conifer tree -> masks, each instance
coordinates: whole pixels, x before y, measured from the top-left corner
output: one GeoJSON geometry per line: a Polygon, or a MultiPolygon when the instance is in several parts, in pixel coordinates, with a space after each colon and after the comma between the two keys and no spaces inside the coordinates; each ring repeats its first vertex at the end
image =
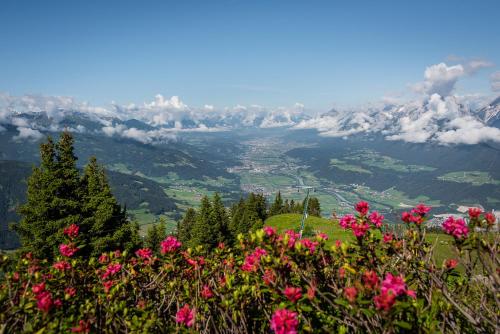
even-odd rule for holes
{"type": "Polygon", "coordinates": [[[226,210],[222,202],[222,200],[219,194],[216,192],[213,198],[213,202],[212,209],[210,215],[210,223],[214,228],[216,232],[216,239],[217,243],[231,243],[232,239],[229,230],[229,218],[226,210]]]}
{"type": "Polygon", "coordinates": [[[128,221],[126,210],[122,209],[112,194],[103,168],[99,166],[95,157],[91,157],[89,162],[85,168],[81,181],[81,188],[83,192],[82,205],[82,212],[83,218],[79,224],[86,247],[82,250],[82,254],[97,255],[105,251],[120,249],[130,250],[138,247],[140,243],[138,232],[134,224],[128,221]]]}
{"type": "Polygon", "coordinates": [[[217,245],[217,232],[215,228],[211,223],[211,219],[212,206],[208,197],[204,196],[201,201],[200,209],[199,209],[194,225],[192,229],[192,234],[189,245],[192,246],[203,245],[205,249],[211,249],[217,245]]]}
{"type": "Polygon", "coordinates": [[[178,238],[182,243],[188,245],[190,242],[192,238],[192,233],[194,225],[196,222],[196,211],[192,208],[188,208],[186,211],[184,216],[182,220],[178,224],[177,230],[178,238]]]}
{"type": "Polygon", "coordinates": [[[166,228],[166,222],[164,218],[160,217],[158,221],[153,224],[152,226],[148,228],[146,235],[144,239],[144,247],[149,248],[158,254],[160,250],[160,245],[161,241],[165,239],[167,235],[166,228]]]}
{"type": "Polygon", "coordinates": [[[312,197],[309,199],[308,208],[308,214],[314,216],[320,217],[321,213],[320,203],[319,202],[318,198],[314,197],[312,197]]]}
{"type": "Polygon", "coordinates": [[[283,202],[280,191],[279,190],[272,205],[269,211],[269,215],[271,216],[280,214],[283,210],[283,202]]]}

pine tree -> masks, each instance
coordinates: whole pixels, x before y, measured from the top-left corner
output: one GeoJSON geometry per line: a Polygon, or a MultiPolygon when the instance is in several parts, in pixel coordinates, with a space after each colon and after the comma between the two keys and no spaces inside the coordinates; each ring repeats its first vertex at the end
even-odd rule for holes
{"type": "Polygon", "coordinates": [[[161,216],[158,221],[154,223],[151,227],[149,227],[146,233],[144,240],[144,247],[150,248],[152,250],[157,254],[159,253],[160,249],[160,244],[162,240],[164,240],[167,235],[166,228],[166,220],[161,216]]]}
{"type": "Polygon", "coordinates": [[[312,197],[309,199],[308,208],[308,214],[314,216],[320,217],[321,213],[320,203],[317,197],[312,197]]]}
{"type": "Polygon", "coordinates": [[[231,216],[229,229],[233,239],[236,240],[237,235],[241,232],[238,232],[241,230],[239,225],[242,220],[244,213],[246,204],[244,199],[240,198],[239,202],[233,205],[230,210],[231,216]]]}
{"type": "Polygon", "coordinates": [[[217,243],[232,243],[232,239],[229,230],[229,218],[226,210],[218,193],[215,193],[213,200],[213,204],[211,209],[210,218],[210,223],[213,227],[216,234],[217,243]]]}
{"type": "Polygon", "coordinates": [[[192,208],[188,208],[182,220],[178,224],[177,230],[178,238],[183,244],[188,245],[190,242],[192,238],[192,233],[194,225],[196,222],[196,215],[197,217],[196,211],[192,208]]]}
{"type": "Polygon", "coordinates": [[[126,210],[122,209],[112,194],[103,168],[99,166],[95,157],[91,157],[89,162],[85,168],[81,181],[81,188],[83,192],[82,209],[83,218],[80,223],[80,229],[86,245],[86,249],[82,249],[82,254],[97,255],[105,251],[120,249],[130,250],[138,247],[139,241],[138,231],[132,223],[128,221],[126,210]]]}
{"type": "Polygon", "coordinates": [[[288,199],[286,199],[284,203],[284,204],[283,208],[282,213],[290,213],[290,205],[288,199]]]}
{"type": "Polygon", "coordinates": [[[211,249],[217,245],[217,233],[215,229],[211,224],[210,216],[212,211],[212,206],[208,197],[204,196],[201,201],[201,205],[196,218],[192,231],[192,236],[189,243],[190,246],[194,246],[203,245],[205,249],[211,249]]]}
{"type": "Polygon", "coordinates": [[[271,216],[279,214],[281,214],[283,210],[283,202],[280,191],[279,190],[275,198],[274,202],[271,207],[269,211],[269,215],[271,216]]]}

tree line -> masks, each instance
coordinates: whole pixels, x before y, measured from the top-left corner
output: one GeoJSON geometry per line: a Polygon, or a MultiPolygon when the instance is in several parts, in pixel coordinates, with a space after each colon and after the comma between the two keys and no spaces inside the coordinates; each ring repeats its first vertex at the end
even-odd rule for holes
{"type": "MultiPolygon", "coordinates": [[[[37,257],[51,259],[58,255],[58,247],[64,241],[63,230],[67,227],[75,223],[84,237],[78,247],[80,256],[94,256],[110,250],[121,249],[132,251],[141,247],[147,247],[156,252],[160,241],[164,239],[167,233],[165,220],[161,219],[149,228],[143,240],[139,235],[139,225],[128,219],[126,208],[121,206],[113,195],[103,168],[93,156],[81,173],[76,166],[77,158],[74,153],[74,141],[70,132],[63,132],[56,143],[50,136],[40,147],[40,166],[34,167],[28,182],[26,203],[17,210],[22,219],[12,227],[20,237],[22,252],[30,252],[37,257]]],[[[284,213],[302,213],[305,202],[284,201],[279,191],[270,207],[264,195],[251,193],[246,198],[242,198],[227,209],[219,193],[215,193],[212,198],[203,197],[198,209],[189,208],[177,225],[177,236],[187,248],[202,245],[206,249],[212,249],[223,243],[231,246],[240,234],[245,234],[263,227],[265,220],[271,216],[284,213]]],[[[317,216],[321,214],[320,204],[317,198],[311,197],[309,201],[308,214],[317,216]]]]}

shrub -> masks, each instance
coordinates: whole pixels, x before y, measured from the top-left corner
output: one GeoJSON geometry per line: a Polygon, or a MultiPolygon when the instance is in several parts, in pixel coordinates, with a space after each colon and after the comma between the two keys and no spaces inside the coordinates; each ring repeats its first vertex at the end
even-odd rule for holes
{"type": "Polygon", "coordinates": [[[104,253],[99,257],[87,259],[78,256],[79,230],[70,228],[60,256],[52,263],[47,260],[35,258],[29,253],[16,260],[5,255],[1,257],[0,327],[7,332],[101,332],[105,333],[184,332],[267,332],[282,333],[311,332],[498,332],[499,236],[490,232],[492,215],[472,213],[467,234],[461,222],[455,225],[461,232],[446,228],[454,237],[457,256],[440,265],[433,262],[433,246],[426,241],[424,227],[429,208],[422,205],[402,216],[409,228],[400,235],[391,231],[378,213],[370,212],[368,203],[358,203],[356,215],[343,217],[341,226],[352,231],[356,238],[354,243],[336,241],[331,247],[326,245],[327,236],[322,234],[300,240],[295,230],[279,235],[274,228],[265,227],[246,236],[240,235],[234,249],[222,244],[209,252],[200,247],[183,250],[178,240],[170,235],[161,244],[158,256],[149,249],[141,249],[134,254],[119,251],[104,253]]]}

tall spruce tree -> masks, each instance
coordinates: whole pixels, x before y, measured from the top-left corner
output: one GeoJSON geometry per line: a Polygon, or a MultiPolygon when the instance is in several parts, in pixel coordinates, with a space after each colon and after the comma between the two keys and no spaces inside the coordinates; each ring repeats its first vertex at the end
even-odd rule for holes
{"type": "Polygon", "coordinates": [[[183,219],[178,223],[177,230],[177,235],[180,241],[185,245],[189,245],[192,238],[193,227],[196,222],[197,215],[195,210],[192,208],[188,208],[185,213],[183,219]]]}
{"type": "Polygon", "coordinates": [[[138,229],[135,224],[128,221],[126,210],[122,208],[112,194],[103,168],[99,166],[95,157],[91,157],[89,162],[85,168],[81,181],[81,187],[83,194],[81,207],[83,218],[79,224],[86,247],[82,249],[82,254],[95,255],[99,254],[105,251],[120,249],[130,250],[136,248],[140,243],[140,239],[138,233],[138,229]]]}
{"type": "Polygon", "coordinates": [[[317,197],[312,197],[309,199],[308,208],[308,214],[314,216],[320,217],[321,213],[321,210],[320,203],[317,197]]]}
{"type": "Polygon", "coordinates": [[[190,238],[189,246],[195,246],[202,245],[206,249],[211,249],[217,245],[217,232],[215,228],[211,223],[212,204],[207,196],[204,196],[201,201],[200,209],[199,209],[192,231],[191,240],[190,238]]]}
{"type": "Polygon", "coordinates": [[[269,213],[270,216],[281,214],[283,210],[283,200],[281,196],[281,192],[279,190],[278,192],[273,203],[270,208],[269,213]]]}
{"type": "Polygon", "coordinates": [[[20,237],[22,245],[22,250],[31,252],[36,256],[51,259],[58,254],[58,246],[64,241],[63,234],[63,229],[72,224],[78,224],[81,228],[81,236],[84,246],[79,255],[95,254],[104,249],[132,248],[140,241],[136,224],[127,223],[125,210],[121,209],[112,195],[102,170],[93,159],[87,168],[82,179],[76,165],[77,158],[74,154],[73,137],[69,132],[63,132],[57,144],[49,137],[46,143],[42,143],[40,147],[40,154],[41,162],[39,167],[35,167],[32,174],[28,180],[27,201],[18,210],[22,220],[14,227],[20,237]]]}
{"type": "Polygon", "coordinates": [[[210,215],[210,224],[213,226],[216,233],[216,239],[217,243],[224,243],[228,244],[232,243],[232,238],[229,229],[229,217],[225,208],[222,202],[222,200],[219,194],[215,193],[213,200],[212,208],[210,215]]]}
{"type": "Polygon", "coordinates": [[[151,249],[157,254],[159,253],[160,249],[160,244],[162,240],[164,240],[167,235],[166,228],[166,220],[162,217],[150,227],[148,229],[146,235],[144,239],[144,246],[151,249]]]}

